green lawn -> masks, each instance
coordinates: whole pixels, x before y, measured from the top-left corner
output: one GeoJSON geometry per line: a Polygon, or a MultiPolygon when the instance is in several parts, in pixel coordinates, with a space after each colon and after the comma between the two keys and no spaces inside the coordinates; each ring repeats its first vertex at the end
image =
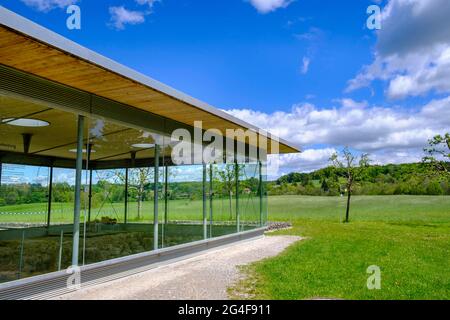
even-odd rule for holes
{"type": "MultiPolygon", "coordinates": [[[[32,223],[46,223],[47,215],[47,203],[36,203],[34,204],[26,204],[3,206],[0,207],[0,223],[21,223],[25,222],[32,223]]],[[[181,200],[168,200],[168,220],[184,220],[199,221],[203,219],[203,205],[202,200],[181,199],[181,200]]],[[[107,202],[94,206],[91,210],[91,220],[100,219],[104,216],[108,216],[112,218],[116,218],[119,222],[123,222],[125,207],[124,203],[114,203],[107,202]]],[[[128,221],[135,222],[148,223],[153,221],[154,206],[153,201],[143,201],[140,220],[138,217],[138,207],[137,202],[130,202],[128,206],[128,221]]],[[[259,221],[259,198],[254,196],[242,196],[240,199],[241,221],[259,221]]],[[[74,206],[73,203],[55,203],[52,203],[51,223],[72,223],[74,206]]],[[[226,221],[230,220],[230,206],[229,199],[223,198],[215,198],[213,204],[213,216],[215,221],[226,221]]],[[[162,221],[164,213],[164,201],[159,199],[159,219],[162,221]]],[[[235,210],[236,206],[235,199],[231,200],[231,220],[235,220],[235,210]]],[[[82,205],[81,222],[84,218],[84,214],[88,210],[82,205]]]]}
{"type": "Polygon", "coordinates": [[[269,197],[270,220],[290,221],[294,224],[292,229],[275,233],[275,235],[298,235],[308,238],[291,246],[279,256],[256,263],[246,268],[249,278],[231,289],[232,295],[243,291],[252,293],[255,298],[270,299],[305,299],[321,297],[352,299],[450,299],[450,197],[428,196],[366,196],[354,197],[351,214],[351,223],[345,224],[341,222],[345,211],[345,198],[291,196],[269,197]],[[381,290],[368,290],[366,284],[368,276],[366,270],[369,265],[378,265],[381,269],[381,290]]]}
{"type": "MultiPolygon", "coordinates": [[[[256,263],[246,268],[250,277],[230,292],[250,291],[255,298],[272,299],[305,299],[319,297],[354,299],[450,299],[450,197],[440,196],[361,196],[353,198],[349,225],[342,222],[345,211],[345,198],[335,197],[278,196],[269,198],[269,220],[292,222],[294,228],[273,234],[300,235],[307,239],[291,246],[279,256],[256,263]],[[368,290],[366,286],[367,276],[366,270],[371,264],[381,267],[382,277],[381,290],[368,290]]],[[[202,204],[200,200],[171,200],[169,204],[169,220],[200,220],[202,215],[202,204]]],[[[53,203],[52,222],[72,223],[73,209],[71,204],[53,203]]],[[[123,204],[106,203],[103,207],[92,208],[92,218],[107,215],[123,219],[123,204]]],[[[253,198],[242,200],[242,216],[250,221],[258,218],[258,198],[253,198]]],[[[0,222],[45,222],[45,215],[0,215],[0,222]]],[[[214,204],[214,217],[216,221],[229,219],[227,200],[215,199],[214,204]]],[[[23,212],[46,211],[46,204],[1,207],[0,212],[23,212]]],[[[144,215],[142,222],[151,222],[153,211],[153,202],[146,202],[143,209],[144,215]]],[[[129,219],[136,221],[137,203],[130,203],[129,219]]]]}

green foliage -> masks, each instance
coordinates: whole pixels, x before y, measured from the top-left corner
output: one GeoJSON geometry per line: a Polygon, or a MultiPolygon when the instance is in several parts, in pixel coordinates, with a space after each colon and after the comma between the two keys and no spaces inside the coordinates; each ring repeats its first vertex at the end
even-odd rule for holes
{"type": "Polygon", "coordinates": [[[424,151],[426,155],[423,159],[423,162],[431,164],[435,170],[434,169],[434,174],[446,178],[450,177],[450,133],[446,133],[445,135],[437,135],[428,141],[429,146],[425,148],[424,151]]]}
{"type": "MultiPolygon", "coordinates": [[[[434,175],[435,169],[431,164],[425,163],[413,163],[409,164],[372,165],[363,168],[356,184],[353,189],[353,195],[450,195],[450,177],[443,179],[442,177],[434,175]]],[[[345,181],[345,168],[336,168],[328,167],[309,173],[291,173],[285,176],[280,177],[277,181],[268,183],[268,191],[270,195],[310,195],[333,196],[338,195],[343,192],[345,181]]]]}

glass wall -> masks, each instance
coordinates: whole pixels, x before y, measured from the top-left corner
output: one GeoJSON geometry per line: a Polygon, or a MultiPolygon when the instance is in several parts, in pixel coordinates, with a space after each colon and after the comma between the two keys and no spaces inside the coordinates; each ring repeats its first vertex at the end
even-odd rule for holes
{"type": "Polygon", "coordinates": [[[8,281],[64,269],[72,264],[74,231],[79,230],[78,260],[79,265],[97,262],[253,229],[267,223],[267,210],[265,176],[258,161],[252,161],[210,164],[174,165],[171,156],[174,142],[150,128],[146,130],[94,116],[85,117],[83,130],[82,169],[80,192],[80,224],[74,225],[76,190],[76,164],[78,132],[78,114],[0,95],[0,164],[0,282],[8,281]]]}
{"type": "Polygon", "coordinates": [[[204,239],[203,212],[203,165],[185,165],[187,166],[169,167],[167,169],[168,175],[167,216],[163,218],[164,226],[164,247],[190,242],[204,239]]]}
{"type": "Polygon", "coordinates": [[[55,271],[69,267],[72,253],[72,233],[74,193],[73,147],[76,141],[76,116],[70,113],[54,109],[36,103],[5,96],[0,96],[0,252],[0,282],[4,282],[55,271]],[[55,164],[70,167],[70,169],[55,168],[55,164]]]}

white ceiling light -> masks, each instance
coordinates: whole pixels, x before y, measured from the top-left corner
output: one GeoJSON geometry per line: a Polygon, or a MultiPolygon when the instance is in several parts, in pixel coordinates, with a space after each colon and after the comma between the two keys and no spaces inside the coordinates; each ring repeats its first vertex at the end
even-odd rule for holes
{"type": "Polygon", "coordinates": [[[136,143],[138,144],[133,144],[132,147],[136,148],[145,149],[154,148],[155,146],[154,144],[146,143],[136,143]]]}
{"type": "Polygon", "coordinates": [[[37,119],[19,118],[10,118],[8,119],[3,119],[2,122],[9,125],[25,127],[45,127],[50,125],[50,123],[46,121],[37,119]]]}

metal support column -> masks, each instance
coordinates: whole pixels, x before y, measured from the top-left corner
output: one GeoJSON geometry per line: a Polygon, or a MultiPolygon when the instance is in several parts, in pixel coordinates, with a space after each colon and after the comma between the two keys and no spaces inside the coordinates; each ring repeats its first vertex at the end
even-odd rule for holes
{"type": "Polygon", "coordinates": [[[159,171],[159,145],[156,144],[155,146],[154,173],[154,242],[154,250],[158,249],[158,242],[159,238],[158,229],[158,193],[159,171]]]}
{"type": "Polygon", "coordinates": [[[204,239],[207,239],[207,206],[206,201],[207,203],[207,197],[206,193],[207,193],[206,189],[207,171],[206,163],[203,163],[203,179],[202,190],[203,198],[202,196],[203,208],[203,235],[204,239]]]}
{"type": "Polygon", "coordinates": [[[73,238],[72,261],[72,266],[78,266],[79,251],[80,225],[81,196],[81,185],[83,154],[83,145],[84,123],[84,116],[79,115],[78,118],[77,146],[76,166],[75,189],[74,221],[73,228],[73,238]]]}
{"type": "Polygon", "coordinates": [[[209,174],[210,178],[209,191],[210,205],[209,220],[210,234],[210,238],[212,238],[213,216],[213,165],[212,163],[208,166],[210,166],[209,174]]]}
{"type": "Polygon", "coordinates": [[[91,168],[89,171],[89,182],[88,199],[88,223],[92,222],[91,221],[91,217],[92,199],[92,185],[93,171],[91,168]]]}
{"type": "Polygon", "coordinates": [[[129,168],[125,168],[125,188],[124,195],[125,193],[124,206],[125,204],[124,211],[124,224],[127,224],[128,206],[128,188],[129,172],[129,168]]]}
{"type": "Polygon", "coordinates": [[[47,220],[47,228],[51,227],[50,226],[51,218],[51,214],[52,196],[53,178],[53,164],[50,168],[49,177],[48,196],[48,201],[47,220]]]}
{"type": "Polygon", "coordinates": [[[93,170],[88,168],[88,167],[91,163],[90,162],[92,150],[92,144],[90,143],[88,144],[87,153],[87,164],[86,169],[89,169],[89,180],[88,199],[88,223],[90,223],[91,217],[92,197],[92,184],[93,170]]]}
{"type": "Polygon", "coordinates": [[[235,191],[236,195],[235,197],[236,199],[236,218],[237,228],[237,232],[240,232],[240,219],[239,200],[239,167],[236,159],[235,161],[235,181],[236,187],[235,191]]]}
{"type": "Polygon", "coordinates": [[[260,225],[262,228],[263,224],[263,188],[262,169],[262,164],[261,160],[258,160],[259,172],[259,199],[260,217],[260,225]]]}
{"type": "Polygon", "coordinates": [[[164,199],[164,224],[165,226],[168,222],[168,167],[166,164],[165,169],[165,181],[164,186],[165,184],[164,199]]]}

